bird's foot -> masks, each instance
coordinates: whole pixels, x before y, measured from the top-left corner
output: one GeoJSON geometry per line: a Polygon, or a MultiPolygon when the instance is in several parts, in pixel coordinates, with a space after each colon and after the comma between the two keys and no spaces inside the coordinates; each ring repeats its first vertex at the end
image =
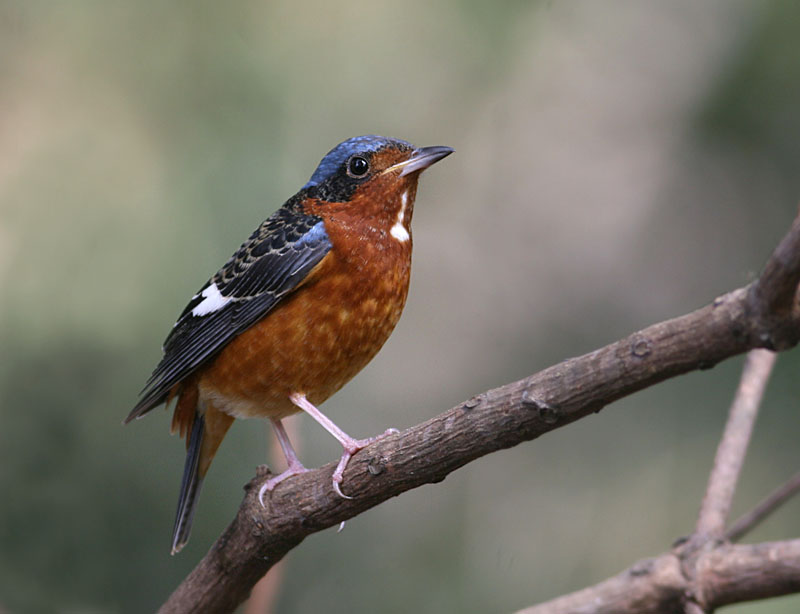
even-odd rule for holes
{"type": "Polygon", "coordinates": [[[264,499],[267,492],[271,492],[278,484],[292,476],[304,473],[309,471],[309,469],[305,468],[302,464],[298,463],[293,465],[280,474],[269,479],[263,484],[258,493],[258,499],[262,507],[266,507],[264,499]]]}
{"type": "Polygon", "coordinates": [[[354,498],[344,494],[341,489],[341,484],[343,480],[343,474],[352,456],[362,449],[373,443],[390,435],[400,432],[394,428],[389,428],[382,434],[372,437],[360,440],[348,438],[341,442],[344,449],[343,453],[335,470],[332,477],[332,486],[334,491],[341,497],[345,499],[351,499],[354,498]]]}

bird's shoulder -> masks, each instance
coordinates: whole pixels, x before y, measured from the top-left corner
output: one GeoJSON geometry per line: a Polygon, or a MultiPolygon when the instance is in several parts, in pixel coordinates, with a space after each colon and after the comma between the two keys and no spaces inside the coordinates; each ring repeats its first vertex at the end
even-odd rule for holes
{"type": "Polygon", "coordinates": [[[227,261],[204,285],[185,307],[178,320],[190,313],[203,302],[203,294],[212,284],[223,298],[246,300],[264,292],[273,292],[280,289],[282,279],[292,273],[292,269],[308,254],[326,251],[331,247],[322,217],[304,212],[303,197],[301,193],[291,199],[263,222],[258,227],[227,261]]]}

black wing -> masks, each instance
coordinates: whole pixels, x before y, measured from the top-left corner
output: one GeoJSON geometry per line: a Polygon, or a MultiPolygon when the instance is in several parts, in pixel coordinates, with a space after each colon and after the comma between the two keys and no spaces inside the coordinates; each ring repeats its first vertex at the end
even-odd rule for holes
{"type": "Polygon", "coordinates": [[[182,312],[163,346],[164,355],[142,391],[140,400],[128,416],[126,422],[142,415],[165,401],[172,387],[218,353],[229,341],[259,320],[278,304],[280,300],[298,286],[332,248],[321,218],[303,213],[299,210],[299,202],[296,196],[264,222],[217,273],[202,287],[182,312]]]}

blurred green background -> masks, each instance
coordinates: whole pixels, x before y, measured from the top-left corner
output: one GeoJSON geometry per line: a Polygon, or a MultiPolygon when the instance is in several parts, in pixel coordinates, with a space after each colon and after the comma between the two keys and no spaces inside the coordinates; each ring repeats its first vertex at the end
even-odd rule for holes
{"type": "MultiPolygon", "coordinates": [[[[267,427],[258,421],[235,424],[206,481],[191,542],[178,557],[169,556],[169,541],[183,460],[183,444],[168,434],[169,417],[160,411],[124,429],[120,424],[159,357],[160,344],[187,300],[256,226],[307,180],[320,158],[338,141],[373,132],[458,151],[423,177],[416,206],[414,273],[408,307],[394,335],[369,367],[324,407],[354,437],[411,426],[477,393],[603,345],[648,324],[692,310],[753,278],[794,217],[800,195],[800,4],[777,0],[476,2],[158,2],[5,0],[0,6],[0,612],[143,612],[155,610],[231,520],[254,468],[267,459],[267,427]]],[[[603,580],[640,558],[661,552],[693,526],[716,444],[741,366],[739,359],[660,385],[534,442],[478,460],[435,486],[422,487],[348,522],[345,531],[317,533],[290,554],[276,609],[283,612],[506,612],[603,580]]],[[[800,353],[781,355],[756,432],[733,512],[742,513],[798,469],[800,353]]],[[[310,420],[300,417],[301,456],[310,467],[338,459],[338,444],[310,420]]],[[[795,500],[747,538],[754,541],[798,536],[800,503],[795,500]]],[[[725,611],[779,613],[800,611],[800,597],[733,607],[725,611]]]]}

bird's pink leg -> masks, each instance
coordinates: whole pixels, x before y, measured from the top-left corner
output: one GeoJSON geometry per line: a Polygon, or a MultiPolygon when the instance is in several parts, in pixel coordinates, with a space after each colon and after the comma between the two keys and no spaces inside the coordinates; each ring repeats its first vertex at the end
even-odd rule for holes
{"type": "Polygon", "coordinates": [[[374,437],[358,440],[351,437],[343,431],[309,401],[303,393],[292,393],[289,397],[292,403],[307,413],[340,442],[344,450],[339,462],[333,474],[333,488],[337,494],[346,499],[353,498],[343,494],[340,487],[343,477],[343,473],[351,457],[360,450],[372,443],[390,434],[397,433],[397,429],[390,428],[382,434],[374,437]]]}
{"type": "Polygon", "coordinates": [[[287,462],[288,468],[280,474],[267,480],[259,491],[258,498],[262,506],[265,506],[264,499],[264,495],[268,492],[273,490],[275,486],[291,476],[310,471],[303,466],[292,446],[285,429],[280,420],[276,419],[271,419],[274,430],[287,462]]]}

